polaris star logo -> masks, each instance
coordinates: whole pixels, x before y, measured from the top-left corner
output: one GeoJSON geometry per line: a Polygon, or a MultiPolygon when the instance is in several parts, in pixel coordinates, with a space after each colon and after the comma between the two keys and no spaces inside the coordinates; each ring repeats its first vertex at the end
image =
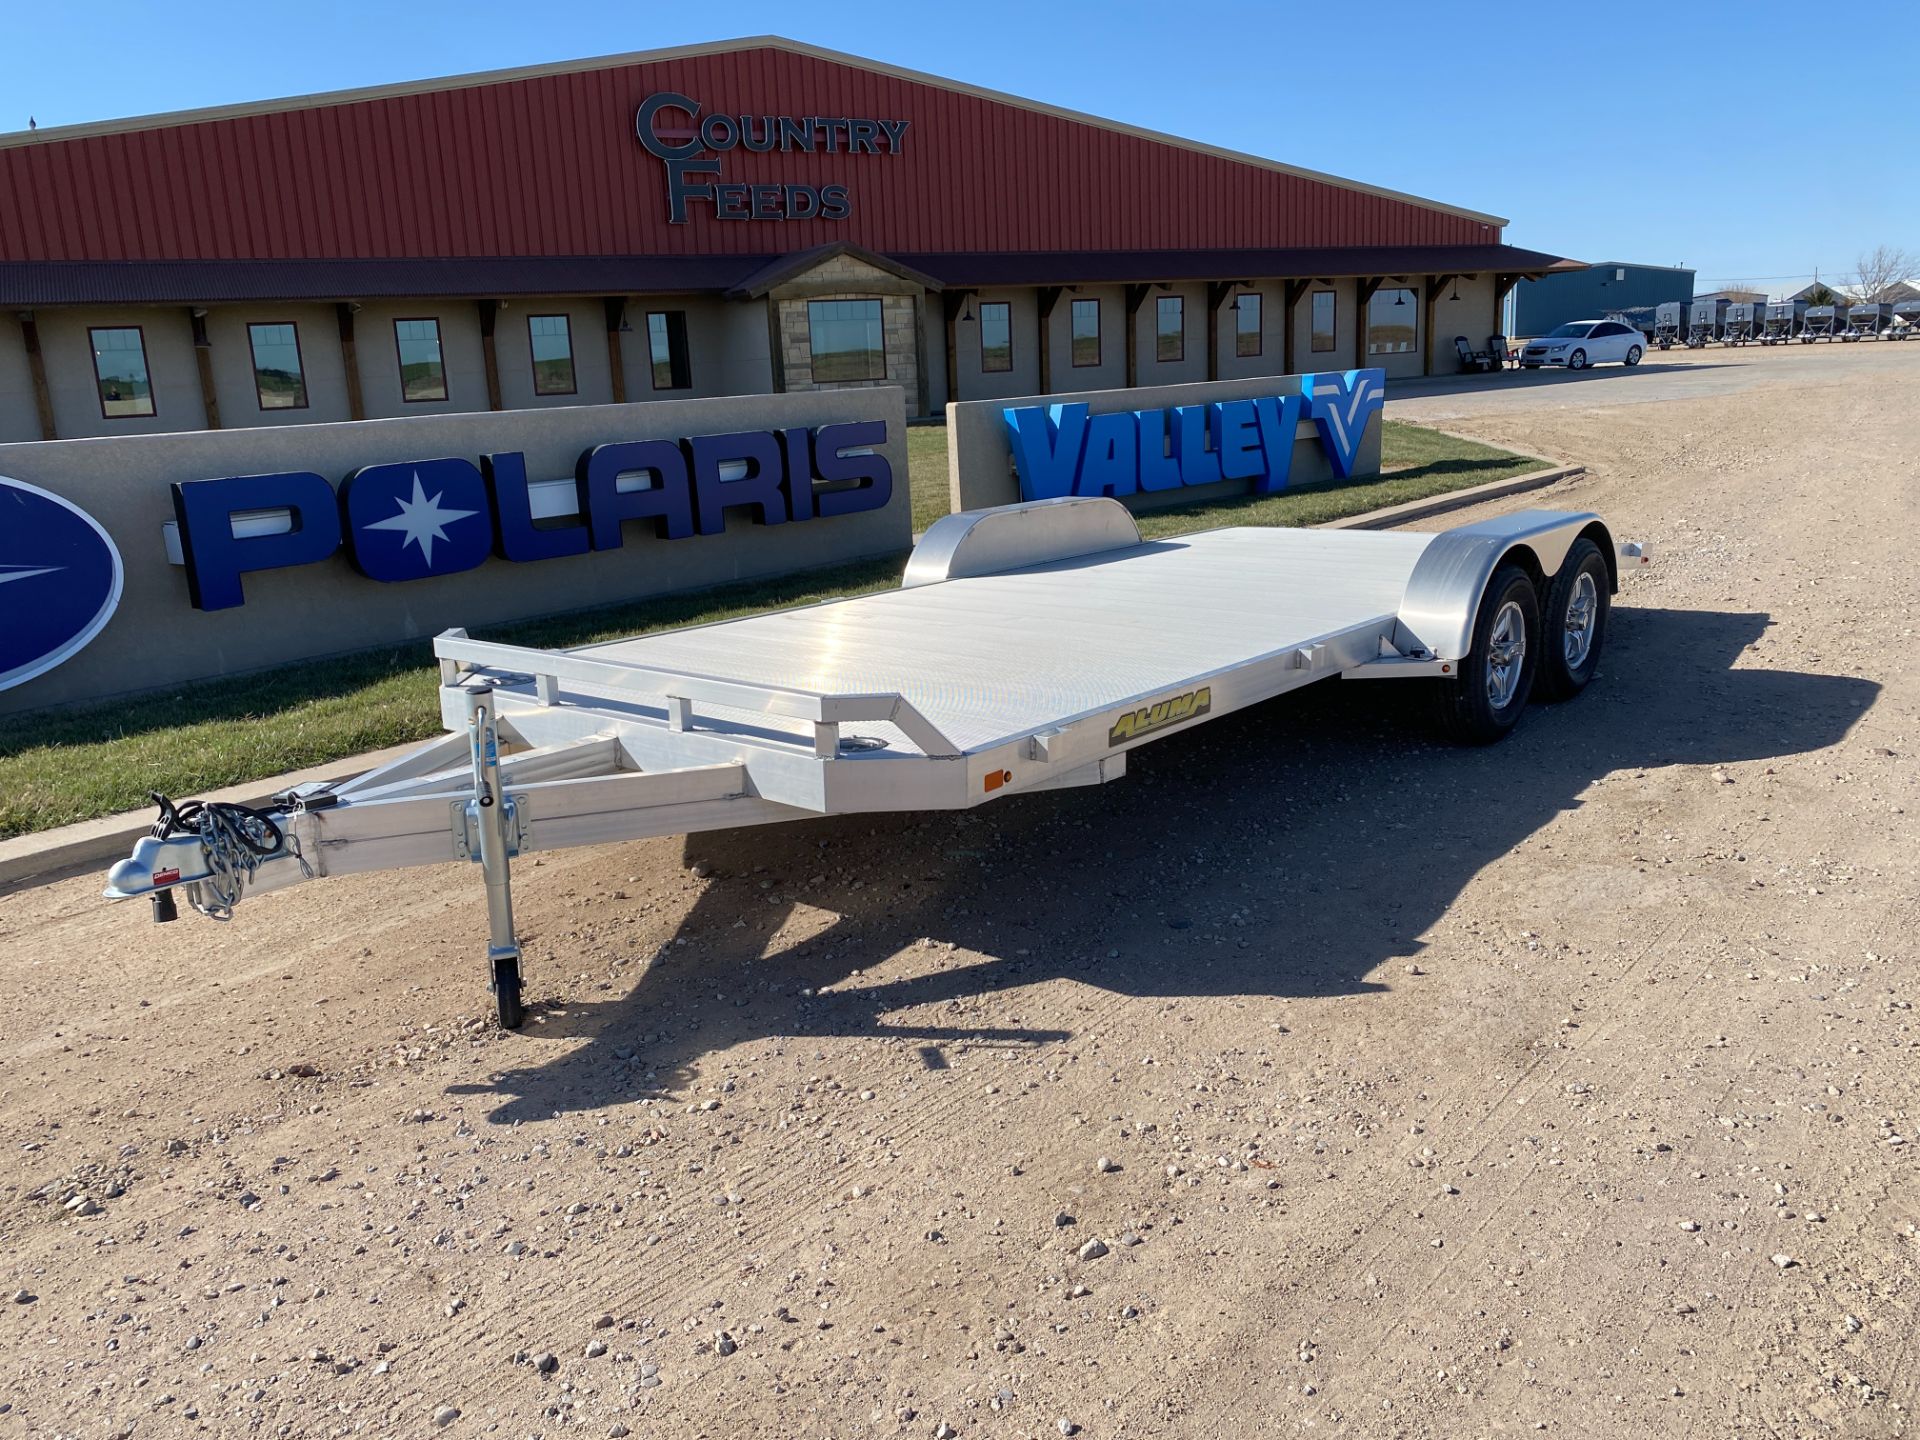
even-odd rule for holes
{"type": "Polygon", "coordinates": [[[123,571],[119,552],[94,518],[61,497],[20,481],[0,476],[0,620],[0,690],[16,686],[55,667],[87,645],[110,620],[122,595],[123,571]]]}

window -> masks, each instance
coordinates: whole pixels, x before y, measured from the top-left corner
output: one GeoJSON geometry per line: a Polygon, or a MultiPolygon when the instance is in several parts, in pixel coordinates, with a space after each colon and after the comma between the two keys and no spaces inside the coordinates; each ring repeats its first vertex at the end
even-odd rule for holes
{"type": "Polygon", "coordinates": [[[308,402],[296,325],[292,323],[249,323],[248,330],[258,402],[260,410],[297,409],[307,408],[308,402]]]}
{"type": "Polygon", "coordinates": [[[403,402],[410,403],[447,400],[448,391],[437,319],[404,319],[394,321],[399,360],[403,402]]]}
{"type": "Polygon", "coordinates": [[[651,312],[647,317],[652,385],[655,390],[688,389],[691,385],[685,311],[651,312]]]}
{"type": "Polygon", "coordinates": [[[1074,299],[1071,303],[1071,362],[1074,367],[1097,367],[1101,360],[1101,308],[1099,299],[1074,299]]]}
{"type": "Polygon", "coordinates": [[[140,327],[94,328],[89,330],[103,416],[110,419],[154,416],[156,412],[144,347],[143,333],[140,327]]]}
{"type": "Polygon", "coordinates": [[[563,315],[533,315],[528,320],[535,395],[570,395],[576,393],[577,387],[571,345],[569,317],[563,315]]]}
{"type": "Polygon", "coordinates": [[[808,305],[812,378],[817,383],[886,379],[885,354],[881,300],[814,300],[808,305]]]}
{"type": "Polygon", "coordinates": [[[1162,296],[1157,298],[1156,313],[1156,361],[1161,362],[1176,362],[1184,359],[1184,298],[1179,296],[1162,296]]]}
{"type": "Polygon", "coordinates": [[[1414,290],[1401,288],[1378,290],[1369,302],[1367,319],[1368,333],[1368,354],[1379,355],[1411,353],[1415,349],[1417,306],[1414,290]]]}
{"type": "Polygon", "coordinates": [[[1331,290],[1315,291],[1312,297],[1310,343],[1312,352],[1333,352],[1336,347],[1336,312],[1337,294],[1331,290]]]}
{"type": "Polygon", "coordinates": [[[1240,358],[1255,357],[1262,355],[1262,298],[1259,293],[1240,293],[1236,298],[1236,356],[1240,358]]]}
{"type": "Polygon", "coordinates": [[[983,372],[1008,372],[1013,368],[1011,334],[1010,305],[1005,302],[982,302],[979,307],[980,349],[980,367],[983,372]]]}

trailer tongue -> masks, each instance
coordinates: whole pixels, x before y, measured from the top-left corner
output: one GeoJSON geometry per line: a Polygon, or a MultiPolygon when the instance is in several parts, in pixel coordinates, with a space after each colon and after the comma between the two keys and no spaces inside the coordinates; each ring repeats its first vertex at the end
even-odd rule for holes
{"type": "Polygon", "coordinates": [[[520,959],[512,915],[509,862],[523,853],[836,814],[971,807],[1015,793],[1103,783],[1121,777],[1131,748],[1322,679],[1420,678],[1430,683],[1443,726],[1459,740],[1486,744],[1512,730],[1533,694],[1575,694],[1595,672],[1621,570],[1647,560],[1642,546],[1616,545],[1596,515],[1531,510],[1435,534],[1241,528],[1146,543],[1117,500],[1069,498],[945,517],[923,536],[896,591],[560,652],[484,642],[451,630],[435,640],[445,737],[347,783],[298,787],[269,811],[163,802],[160,822],[110,874],[107,897],[152,899],[156,920],[174,919],[176,891],[204,914],[227,919],[244,896],[315,878],[456,860],[478,863],[486,882],[491,977],[503,1026],[522,1019],[520,959]]]}

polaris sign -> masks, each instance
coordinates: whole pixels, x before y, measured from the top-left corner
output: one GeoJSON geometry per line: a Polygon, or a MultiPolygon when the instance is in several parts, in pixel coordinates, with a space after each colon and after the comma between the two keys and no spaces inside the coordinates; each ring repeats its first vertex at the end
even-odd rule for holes
{"type": "Polygon", "coordinates": [[[528,563],[620,548],[627,522],[643,522],[662,540],[723,535],[727,510],[745,508],[761,526],[834,518],[882,508],[892,495],[892,466],[874,448],[886,442],[887,422],[874,420],[772,430],[597,444],[580,455],[571,481],[530,483],[523,453],[503,452],[467,458],[433,458],[366,465],[347,473],[337,491],[325,476],[306,471],[175,482],[171,488],[181,553],[194,606],[208,612],[243,605],[242,574],[317,563],[341,551],[369,579],[395,584],[474,570],[491,556],[528,563]]]}
{"type": "Polygon", "coordinates": [[[1371,419],[1384,405],[1385,373],[1381,368],[1301,376],[1299,393],[1166,407],[1161,409],[1090,414],[1086,403],[1066,403],[1005,409],[1003,413],[1023,501],[1072,496],[1122,496],[1213,484],[1226,480],[1248,480],[1254,493],[1276,493],[1289,484],[1296,433],[1302,421],[1311,421],[1336,478],[1349,478],[1371,419]]]}
{"type": "Polygon", "coordinates": [[[73,504],[38,487],[0,476],[0,647],[0,691],[44,674],[81,650],[106,626],[119,604],[123,587],[123,567],[118,549],[97,521],[73,504]]]}

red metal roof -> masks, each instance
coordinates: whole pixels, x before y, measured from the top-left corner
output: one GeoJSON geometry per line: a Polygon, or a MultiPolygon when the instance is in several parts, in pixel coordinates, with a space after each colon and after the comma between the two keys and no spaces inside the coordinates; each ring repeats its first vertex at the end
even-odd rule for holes
{"type": "Polygon", "coordinates": [[[765,40],[372,93],[0,138],[0,261],[71,261],[764,255],[844,241],[893,255],[974,252],[1484,244],[1499,241],[1498,219],[1311,175],[782,41],[765,40]],[[727,153],[727,181],[848,186],[850,219],[728,222],[699,209],[692,224],[667,223],[664,167],[633,134],[638,102],[656,91],[677,90],[722,114],[866,117],[909,121],[901,154],[727,153]]]}

